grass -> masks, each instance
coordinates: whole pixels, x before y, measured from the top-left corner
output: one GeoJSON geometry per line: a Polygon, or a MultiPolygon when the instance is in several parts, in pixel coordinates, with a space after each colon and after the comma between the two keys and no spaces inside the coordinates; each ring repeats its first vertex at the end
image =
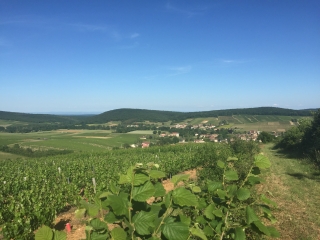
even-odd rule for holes
{"type": "Polygon", "coordinates": [[[301,239],[319,239],[320,233],[320,210],[319,206],[320,202],[320,171],[316,169],[313,165],[306,160],[289,157],[272,149],[272,145],[265,145],[263,148],[263,152],[270,160],[272,164],[271,169],[264,173],[264,177],[266,181],[258,190],[264,192],[268,192],[270,198],[278,204],[278,206],[274,213],[278,221],[275,226],[281,232],[281,239],[291,239],[296,240],[301,239]]]}

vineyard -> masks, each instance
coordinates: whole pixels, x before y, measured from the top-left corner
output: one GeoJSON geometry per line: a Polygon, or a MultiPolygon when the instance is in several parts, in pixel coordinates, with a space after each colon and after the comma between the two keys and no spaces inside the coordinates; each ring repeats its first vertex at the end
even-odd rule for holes
{"type": "MultiPolygon", "coordinates": [[[[173,146],[156,147],[147,149],[134,149],[109,151],[102,153],[76,153],[44,158],[21,160],[9,160],[1,161],[0,184],[0,225],[3,237],[7,239],[33,239],[35,230],[44,224],[51,227],[57,214],[73,206],[83,209],[85,207],[89,208],[87,204],[97,202],[97,197],[106,192],[114,192],[119,184],[131,183],[123,179],[123,175],[130,169],[138,163],[144,166],[151,162],[157,165],[162,174],[153,180],[152,184],[171,177],[185,170],[199,168],[203,169],[198,172],[198,180],[195,184],[203,189],[213,188],[207,184],[209,180],[213,185],[219,181],[224,183],[214,187],[210,193],[211,199],[217,198],[223,199],[224,204],[217,206],[216,216],[211,214],[207,221],[219,220],[227,221],[223,216],[229,208],[237,208],[235,216],[239,217],[239,210],[244,202],[253,206],[257,200],[254,195],[249,192],[250,187],[261,180],[254,174],[259,174],[258,166],[253,166],[259,148],[254,143],[238,142],[231,145],[223,144],[189,144],[173,146]],[[234,202],[236,191],[238,190],[240,197],[234,202]],[[122,182],[118,179],[122,175],[122,182]]],[[[260,221],[256,224],[257,232],[272,235],[276,234],[268,230],[260,221]]],[[[216,235],[221,237],[223,225],[207,225],[216,230],[216,235]]],[[[269,219],[273,220],[270,210],[266,208],[264,215],[269,219]]],[[[149,179],[149,172],[138,170],[149,179]]],[[[228,234],[234,234],[235,229],[234,225],[228,234]]],[[[253,225],[252,219],[243,226],[253,225]]],[[[147,184],[143,181],[133,185],[147,184]]],[[[214,202],[211,201],[210,208],[214,208],[214,202]]],[[[180,211],[184,210],[183,204],[180,204],[180,211]]],[[[196,207],[194,201],[190,206],[196,207]]],[[[237,227],[238,235],[242,234],[237,227]]],[[[201,197],[193,195],[196,199],[201,197]]],[[[253,234],[251,230],[246,233],[253,234]]],[[[164,197],[161,193],[158,197],[164,197]]],[[[91,239],[102,239],[100,238],[87,238],[91,239]]],[[[256,215],[252,213],[255,220],[256,215]]]]}

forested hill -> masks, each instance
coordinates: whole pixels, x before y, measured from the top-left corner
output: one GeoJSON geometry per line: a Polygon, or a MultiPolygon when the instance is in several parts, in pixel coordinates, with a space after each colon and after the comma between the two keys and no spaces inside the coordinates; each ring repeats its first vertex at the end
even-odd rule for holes
{"type": "Polygon", "coordinates": [[[22,122],[33,123],[74,123],[78,121],[79,119],[75,116],[76,117],[70,116],[62,116],[47,114],[36,114],[20,113],[14,112],[0,111],[0,119],[3,120],[9,120],[22,122]]]}
{"type": "Polygon", "coordinates": [[[89,118],[85,121],[92,123],[102,123],[112,121],[137,121],[135,122],[144,121],[164,122],[169,121],[181,121],[189,118],[212,117],[224,116],[241,115],[271,115],[294,116],[310,116],[312,115],[310,110],[296,110],[280,108],[270,107],[260,107],[256,108],[232,109],[223,110],[219,110],[196,112],[184,112],[162,111],[155,110],[135,109],[119,109],[108,111],[98,115],[89,118]]]}

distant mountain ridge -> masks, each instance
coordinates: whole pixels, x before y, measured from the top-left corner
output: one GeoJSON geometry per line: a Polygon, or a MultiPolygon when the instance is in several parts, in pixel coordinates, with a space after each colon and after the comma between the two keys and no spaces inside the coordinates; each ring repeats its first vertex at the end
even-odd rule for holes
{"type": "Polygon", "coordinates": [[[79,122],[92,123],[103,123],[111,121],[127,121],[134,122],[151,121],[155,122],[180,121],[191,118],[200,118],[224,116],[241,115],[272,115],[295,116],[312,116],[311,112],[317,109],[300,110],[296,110],[273,107],[259,107],[255,108],[246,108],[218,110],[195,112],[187,112],[167,111],[155,110],[139,109],[125,108],[112,110],[96,115],[80,115],[68,116],[64,115],[42,114],[19,113],[15,112],[0,111],[0,119],[33,123],[75,123],[79,122]]]}

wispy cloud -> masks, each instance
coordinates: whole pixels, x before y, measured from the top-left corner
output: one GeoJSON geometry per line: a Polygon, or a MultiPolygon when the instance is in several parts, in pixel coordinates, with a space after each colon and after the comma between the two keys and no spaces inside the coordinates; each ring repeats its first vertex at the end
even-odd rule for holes
{"type": "Polygon", "coordinates": [[[170,67],[168,68],[171,72],[172,73],[167,76],[174,76],[178,75],[185,74],[191,71],[192,67],[190,66],[181,66],[179,67],[170,67]]]}
{"type": "Polygon", "coordinates": [[[99,31],[106,31],[107,29],[106,27],[97,25],[83,24],[68,24],[73,27],[74,27],[80,31],[92,31],[90,32],[99,31]]]}
{"type": "Polygon", "coordinates": [[[165,8],[169,11],[178,13],[188,16],[186,17],[191,17],[196,15],[200,15],[206,12],[208,8],[206,7],[199,7],[186,9],[186,8],[179,7],[175,6],[170,3],[167,3],[165,6],[165,8]]]}
{"type": "Polygon", "coordinates": [[[133,39],[139,37],[141,35],[138,33],[134,33],[132,34],[131,34],[130,38],[133,39]]]}

